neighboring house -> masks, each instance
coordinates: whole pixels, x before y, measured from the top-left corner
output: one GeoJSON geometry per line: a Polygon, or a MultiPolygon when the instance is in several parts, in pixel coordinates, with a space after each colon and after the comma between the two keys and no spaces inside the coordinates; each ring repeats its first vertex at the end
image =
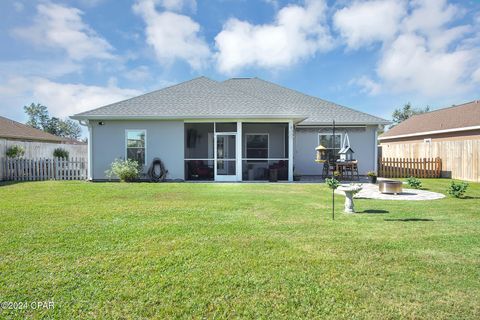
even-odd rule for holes
{"type": "Polygon", "coordinates": [[[442,176],[473,181],[480,181],[480,102],[476,100],[471,102],[414,116],[394,127],[379,137],[383,157],[408,158],[431,158],[440,157],[442,161],[442,176]]]}
{"type": "Polygon", "coordinates": [[[6,152],[8,148],[14,145],[24,146],[25,152],[24,158],[30,159],[39,158],[53,158],[53,151],[57,148],[63,148],[69,152],[70,157],[87,158],[87,144],[82,142],[70,139],[59,137],[31,127],[15,121],[0,116],[0,159],[6,157],[6,152]]]}
{"type": "Polygon", "coordinates": [[[332,152],[338,153],[343,135],[348,132],[361,173],[376,169],[376,152],[377,130],[389,121],[292,90],[257,78],[232,79],[222,82],[200,77],[180,84],[72,116],[89,128],[89,157],[91,180],[105,180],[105,171],[115,158],[129,158],[137,160],[147,169],[153,158],[158,157],[164,162],[170,179],[230,181],[267,180],[270,168],[278,169],[278,179],[292,181],[294,173],[298,175],[321,175],[323,165],[315,163],[315,148],[321,143],[332,152]],[[331,150],[332,124],[333,119],[337,125],[337,136],[335,150],[331,150]]]}

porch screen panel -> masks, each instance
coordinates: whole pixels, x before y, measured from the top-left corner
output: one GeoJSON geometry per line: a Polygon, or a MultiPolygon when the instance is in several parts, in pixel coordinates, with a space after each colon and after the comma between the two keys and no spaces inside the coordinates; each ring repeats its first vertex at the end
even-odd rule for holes
{"type": "Polygon", "coordinates": [[[213,180],[214,176],[214,123],[185,123],[184,139],[185,153],[185,180],[213,180]]]}

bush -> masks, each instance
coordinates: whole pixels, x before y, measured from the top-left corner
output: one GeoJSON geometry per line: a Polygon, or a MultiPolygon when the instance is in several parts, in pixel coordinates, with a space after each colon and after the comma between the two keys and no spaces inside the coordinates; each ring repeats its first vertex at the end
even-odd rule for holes
{"type": "Polygon", "coordinates": [[[6,156],[10,158],[18,158],[22,157],[25,153],[25,149],[22,146],[18,145],[14,145],[10,147],[9,147],[6,152],[6,156]]]}
{"type": "Polygon", "coordinates": [[[370,172],[367,172],[367,176],[370,177],[377,177],[377,176],[376,172],[372,171],[368,171],[370,172]]]}
{"type": "Polygon", "coordinates": [[[111,165],[110,169],[105,172],[107,177],[110,179],[114,177],[118,177],[121,181],[128,182],[134,181],[138,179],[140,172],[140,168],[138,162],[134,160],[129,159],[125,160],[120,159],[116,159],[111,165]]]}
{"type": "Polygon", "coordinates": [[[56,148],[53,152],[53,156],[56,158],[61,158],[68,159],[69,157],[69,152],[67,150],[60,148],[56,148]]]}
{"type": "Polygon", "coordinates": [[[421,189],[422,187],[422,182],[417,178],[412,176],[412,177],[407,178],[407,184],[411,187],[415,189],[421,189]]]}
{"type": "Polygon", "coordinates": [[[449,194],[457,198],[462,198],[468,187],[468,183],[462,181],[462,182],[457,183],[454,181],[452,181],[450,186],[448,190],[447,189],[448,194],[449,194]]]}
{"type": "Polygon", "coordinates": [[[329,188],[334,190],[338,188],[339,184],[339,181],[334,178],[327,178],[326,177],[325,182],[329,188]]]}

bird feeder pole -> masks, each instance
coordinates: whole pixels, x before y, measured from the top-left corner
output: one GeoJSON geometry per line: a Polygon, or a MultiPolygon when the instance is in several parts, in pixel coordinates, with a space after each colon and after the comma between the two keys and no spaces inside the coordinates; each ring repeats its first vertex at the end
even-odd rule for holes
{"type": "MultiPolygon", "coordinates": [[[[333,120],[333,138],[332,140],[333,144],[332,148],[333,154],[333,159],[332,159],[335,163],[335,120],[333,120]]],[[[336,189],[332,188],[332,220],[335,220],[335,216],[334,212],[335,208],[335,201],[334,194],[335,190],[336,189]]],[[[332,179],[335,179],[335,170],[332,170],[332,179]]]]}

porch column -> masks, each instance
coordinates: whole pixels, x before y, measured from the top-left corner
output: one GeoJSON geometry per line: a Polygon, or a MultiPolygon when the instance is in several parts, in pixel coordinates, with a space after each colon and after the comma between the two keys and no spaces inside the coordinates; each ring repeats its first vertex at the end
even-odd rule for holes
{"type": "Polygon", "coordinates": [[[294,163],[293,163],[294,143],[294,129],[293,122],[291,119],[288,124],[288,136],[289,140],[288,153],[288,181],[291,182],[293,181],[293,169],[294,163]]]}
{"type": "Polygon", "coordinates": [[[237,125],[237,129],[236,150],[236,180],[238,181],[242,181],[242,122],[238,120],[237,125]]]}
{"type": "Polygon", "coordinates": [[[87,162],[87,170],[88,180],[93,180],[93,132],[93,127],[91,123],[88,123],[88,137],[87,162]]]}

